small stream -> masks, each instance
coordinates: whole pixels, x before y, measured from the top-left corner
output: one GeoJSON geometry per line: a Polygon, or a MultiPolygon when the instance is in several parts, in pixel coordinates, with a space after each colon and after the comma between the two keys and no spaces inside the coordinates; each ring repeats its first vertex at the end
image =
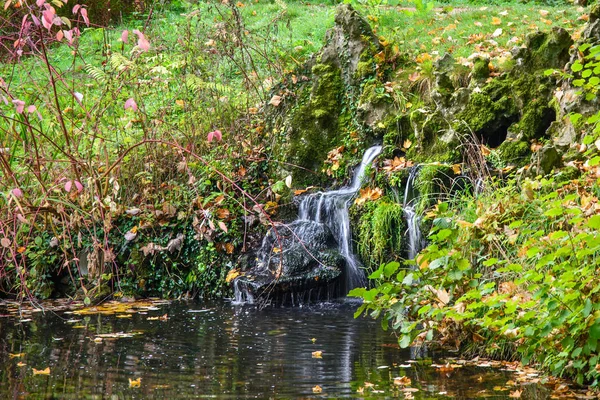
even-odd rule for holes
{"type": "MultiPolygon", "coordinates": [[[[356,303],[322,303],[311,306],[288,308],[237,306],[226,301],[213,303],[174,302],[127,314],[79,316],[63,312],[34,313],[22,322],[0,310],[0,399],[180,399],[213,398],[228,399],[251,398],[362,398],[469,399],[482,398],[509,399],[510,389],[505,382],[514,379],[514,373],[486,367],[466,367],[443,372],[430,365],[432,355],[417,349],[400,350],[393,334],[382,330],[380,322],[367,318],[353,319],[356,303]],[[402,387],[394,384],[394,378],[405,376],[411,380],[410,391],[402,391],[402,387]],[[132,337],[97,339],[100,333],[136,334],[132,337]],[[40,370],[50,368],[49,374],[33,374],[33,368],[40,370]],[[314,352],[322,351],[320,359],[314,352]]],[[[542,399],[550,397],[542,386],[525,385],[521,399],[542,399]]]]}

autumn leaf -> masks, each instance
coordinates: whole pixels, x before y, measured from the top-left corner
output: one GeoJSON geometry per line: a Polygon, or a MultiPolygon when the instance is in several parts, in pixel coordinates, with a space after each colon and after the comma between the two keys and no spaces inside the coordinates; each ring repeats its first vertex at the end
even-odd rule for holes
{"type": "Polygon", "coordinates": [[[316,385],[316,386],[312,388],[313,393],[320,393],[322,392],[322,388],[318,385],[316,385]]]}
{"type": "Polygon", "coordinates": [[[139,388],[141,385],[141,378],[135,379],[137,380],[131,380],[133,379],[129,378],[129,387],[132,388],[139,388]]]}
{"type": "Polygon", "coordinates": [[[322,357],[322,351],[315,351],[311,353],[312,357],[312,358],[316,358],[321,359],[322,357]]]}
{"type": "Polygon", "coordinates": [[[401,376],[403,377],[398,377],[394,378],[394,382],[393,380],[394,385],[403,386],[409,386],[411,383],[411,379],[405,376],[401,376]]]}
{"type": "Polygon", "coordinates": [[[521,398],[522,392],[521,390],[516,390],[512,392],[510,392],[509,397],[512,398],[521,398]]]}
{"type": "Polygon", "coordinates": [[[25,353],[17,353],[15,354],[9,353],[9,357],[10,359],[15,358],[21,358],[25,356],[25,353]]]}
{"type": "Polygon", "coordinates": [[[279,106],[282,100],[281,96],[275,95],[274,95],[269,102],[269,104],[273,105],[275,107],[279,106]]]}
{"type": "Polygon", "coordinates": [[[454,173],[454,174],[458,175],[461,174],[461,165],[459,164],[453,164],[452,167],[451,167],[454,173]]]}
{"type": "Polygon", "coordinates": [[[500,25],[502,23],[501,19],[497,17],[493,17],[492,20],[492,25],[500,25]]]}
{"type": "Polygon", "coordinates": [[[23,362],[20,362],[16,364],[18,365],[16,366],[21,367],[26,366],[27,364],[23,362]]]}
{"type": "Polygon", "coordinates": [[[409,149],[411,147],[412,143],[413,142],[408,139],[406,139],[405,141],[404,139],[403,146],[402,145],[404,151],[404,149],[409,149]]]}
{"type": "Polygon", "coordinates": [[[32,368],[33,374],[36,375],[49,375],[50,373],[50,368],[48,367],[42,370],[38,370],[34,368],[32,368]]]}
{"type": "Polygon", "coordinates": [[[240,275],[240,271],[237,269],[233,269],[229,271],[226,277],[226,282],[229,283],[231,282],[240,275]]]}
{"type": "Polygon", "coordinates": [[[383,193],[382,189],[378,188],[364,188],[366,189],[361,189],[360,192],[359,197],[355,200],[355,204],[360,205],[364,204],[365,202],[369,200],[373,201],[379,199],[383,194],[383,193]]]}
{"type": "Polygon", "coordinates": [[[491,150],[487,147],[485,145],[481,145],[481,154],[485,157],[491,154],[491,150]]]}

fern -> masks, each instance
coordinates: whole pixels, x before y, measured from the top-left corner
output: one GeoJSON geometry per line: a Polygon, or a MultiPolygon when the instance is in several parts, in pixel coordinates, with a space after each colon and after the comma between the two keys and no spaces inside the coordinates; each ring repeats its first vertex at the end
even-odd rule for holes
{"type": "Polygon", "coordinates": [[[194,75],[186,75],[186,84],[191,90],[196,92],[205,91],[212,91],[217,93],[220,95],[228,95],[233,93],[233,88],[227,85],[215,82],[207,82],[194,75]]]}
{"type": "Polygon", "coordinates": [[[101,69],[90,64],[86,64],[85,68],[84,68],[87,73],[95,80],[100,83],[105,83],[107,80],[107,74],[102,70],[101,69]]]}
{"type": "Polygon", "coordinates": [[[113,53],[111,56],[110,60],[110,64],[112,69],[120,72],[129,69],[133,68],[135,64],[130,60],[123,56],[122,54],[118,53],[113,53]]]}

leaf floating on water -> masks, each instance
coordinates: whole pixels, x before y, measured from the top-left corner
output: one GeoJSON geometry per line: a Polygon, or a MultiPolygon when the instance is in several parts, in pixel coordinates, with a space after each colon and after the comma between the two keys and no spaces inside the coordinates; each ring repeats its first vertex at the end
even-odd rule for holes
{"type": "Polygon", "coordinates": [[[50,373],[50,368],[48,367],[42,370],[38,370],[34,368],[32,368],[33,374],[36,375],[49,375],[50,373]]]}
{"type": "Polygon", "coordinates": [[[393,380],[394,385],[403,386],[409,386],[411,383],[411,379],[405,376],[401,376],[403,377],[398,377],[394,378],[394,382],[393,380]]]}
{"type": "Polygon", "coordinates": [[[129,378],[129,387],[132,388],[139,388],[141,385],[141,378],[135,379],[137,380],[131,380],[133,379],[129,378]]]}
{"type": "Polygon", "coordinates": [[[322,351],[315,351],[313,352],[312,353],[312,358],[316,358],[321,359],[322,357],[322,351]]]}
{"type": "Polygon", "coordinates": [[[314,343],[318,340],[316,338],[312,338],[310,339],[312,343],[314,343]]]}
{"type": "Polygon", "coordinates": [[[26,353],[18,353],[14,354],[10,353],[9,356],[10,359],[15,358],[21,358],[26,355],[24,354],[26,353]]]}
{"type": "Polygon", "coordinates": [[[316,386],[312,388],[313,393],[322,393],[322,388],[318,385],[316,385],[316,386]]]}
{"type": "Polygon", "coordinates": [[[521,390],[516,390],[512,392],[510,392],[509,397],[512,398],[521,398],[522,392],[521,390]]]}
{"type": "Polygon", "coordinates": [[[18,365],[16,366],[21,367],[26,366],[27,364],[23,362],[20,362],[16,364],[18,365]]]}

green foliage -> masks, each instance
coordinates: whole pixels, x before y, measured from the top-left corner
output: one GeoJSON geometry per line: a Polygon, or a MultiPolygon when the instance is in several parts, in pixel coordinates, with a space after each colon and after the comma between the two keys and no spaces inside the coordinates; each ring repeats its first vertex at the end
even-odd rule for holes
{"type": "Polygon", "coordinates": [[[377,283],[373,289],[357,289],[351,294],[363,298],[364,303],[358,313],[369,311],[372,315],[383,315],[400,334],[399,343],[403,347],[425,340],[469,344],[474,351],[490,356],[518,355],[524,363],[537,362],[554,374],[574,377],[578,383],[588,382],[597,383],[598,343],[600,328],[600,287],[598,282],[600,245],[600,219],[594,211],[593,181],[556,183],[552,180],[528,180],[522,183],[522,193],[516,192],[517,182],[495,188],[479,198],[465,198],[451,209],[444,203],[438,205],[429,237],[430,244],[417,258],[416,269],[400,269],[397,263],[384,264],[369,277],[377,283]],[[484,339],[473,347],[473,335],[484,339]]]}
{"type": "Polygon", "coordinates": [[[387,260],[401,257],[403,249],[403,238],[406,228],[401,204],[391,202],[386,199],[382,199],[376,202],[369,202],[360,209],[354,212],[360,212],[360,219],[358,227],[358,251],[366,265],[370,270],[387,260]]]}

